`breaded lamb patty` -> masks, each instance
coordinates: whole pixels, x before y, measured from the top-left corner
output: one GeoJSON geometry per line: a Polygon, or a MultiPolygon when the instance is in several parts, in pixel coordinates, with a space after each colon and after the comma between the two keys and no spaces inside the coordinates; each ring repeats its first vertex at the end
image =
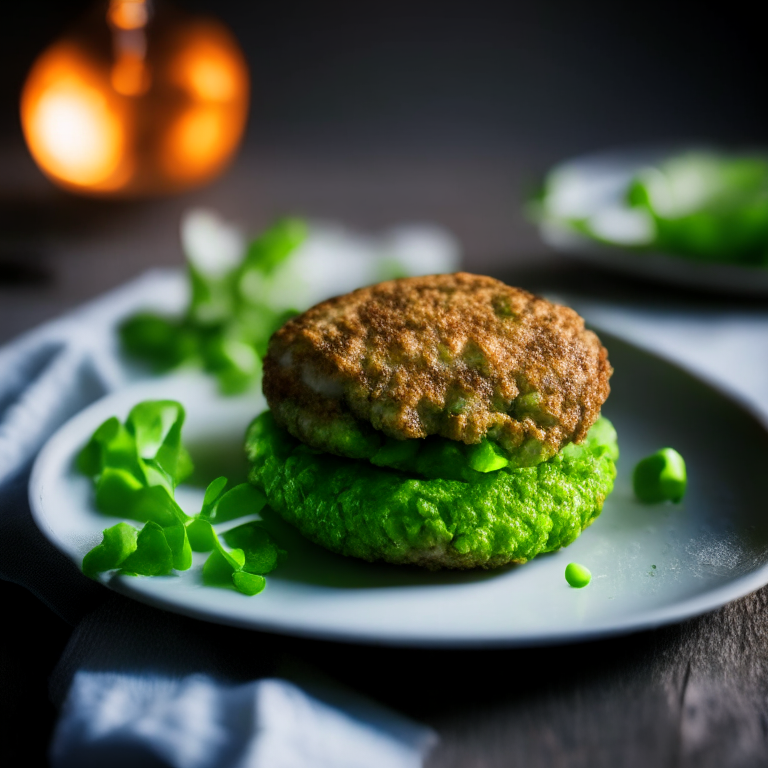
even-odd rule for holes
{"type": "Polygon", "coordinates": [[[610,365],[604,347],[574,311],[488,277],[461,273],[392,280],[323,302],[290,321],[272,336],[264,366],[263,390],[276,421],[304,443],[321,450],[357,459],[371,456],[371,445],[384,435],[399,441],[436,435],[470,445],[485,439],[493,441],[517,466],[529,466],[547,460],[570,442],[581,442],[598,417],[609,390],[610,365]]]}

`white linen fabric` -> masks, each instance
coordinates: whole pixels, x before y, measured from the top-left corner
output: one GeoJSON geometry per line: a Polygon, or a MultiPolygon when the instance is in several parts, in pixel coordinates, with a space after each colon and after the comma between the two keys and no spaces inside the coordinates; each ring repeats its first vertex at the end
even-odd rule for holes
{"type": "Polygon", "coordinates": [[[419,768],[424,754],[435,742],[433,733],[391,713],[347,696],[340,707],[331,706],[284,679],[266,679],[230,686],[206,675],[195,674],[180,679],[158,676],[80,671],[75,675],[52,748],[52,764],[59,768],[132,768],[139,766],[170,765],[176,768],[370,768],[419,768]]]}

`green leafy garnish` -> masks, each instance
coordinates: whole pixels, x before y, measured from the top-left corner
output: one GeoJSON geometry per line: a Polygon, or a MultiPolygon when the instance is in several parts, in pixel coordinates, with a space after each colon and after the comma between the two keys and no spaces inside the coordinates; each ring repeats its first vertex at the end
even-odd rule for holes
{"type": "Polygon", "coordinates": [[[106,466],[96,481],[96,503],[99,510],[107,514],[134,518],[132,513],[135,494],[145,487],[142,482],[134,474],[123,469],[106,466]]]}
{"type": "Polygon", "coordinates": [[[572,231],[601,243],[628,248],[638,253],[657,252],[697,261],[767,267],[768,263],[768,157],[756,154],[732,154],[709,151],[689,151],[667,157],[627,173],[625,183],[605,175],[602,186],[584,173],[567,166],[554,170],[546,180],[542,194],[529,200],[529,212],[542,224],[572,231]]]}
{"type": "Polygon", "coordinates": [[[244,562],[244,554],[239,549],[229,552],[216,548],[207,559],[203,568],[203,580],[206,585],[220,587],[229,587],[233,585],[233,575],[241,569],[244,562]]]}
{"type": "Polygon", "coordinates": [[[94,433],[90,440],[78,455],[77,465],[82,473],[93,476],[100,474],[105,467],[120,468],[137,478],[143,474],[137,459],[136,443],[134,438],[116,417],[112,417],[104,422],[94,433]]]}
{"type": "Polygon", "coordinates": [[[97,479],[97,503],[102,511],[122,515],[129,505],[130,491],[144,487],[161,486],[172,496],[176,486],[192,473],[192,463],[188,453],[181,443],[181,431],[185,417],[183,406],[175,401],[144,401],[131,411],[124,425],[115,417],[106,420],[95,432],[78,456],[77,465],[80,471],[97,479]]]}
{"type": "Polygon", "coordinates": [[[189,327],[185,321],[169,318],[146,312],[142,312],[127,319],[120,328],[120,336],[124,348],[129,355],[143,360],[159,371],[171,369],[196,356],[198,349],[198,338],[193,328],[189,327]]]}
{"type": "Polygon", "coordinates": [[[272,571],[285,556],[285,552],[279,549],[269,534],[255,523],[250,523],[228,531],[224,536],[225,543],[233,548],[228,551],[214,533],[214,549],[203,567],[203,578],[206,584],[213,586],[234,586],[237,590],[250,595],[258,593],[264,588],[265,582],[263,575],[272,571]]]}
{"type": "Polygon", "coordinates": [[[207,487],[205,493],[201,512],[201,516],[207,519],[213,509],[215,503],[222,493],[228,482],[227,478],[222,476],[212,481],[207,487]]]}
{"type": "Polygon", "coordinates": [[[143,488],[135,493],[131,499],[130,514],[125,516],[144,522],[152,521],[164,527],[180,523],[186,524],[191,518],[185,514],[178,504],[165,488],[157,486],[143,488]]]}
{"type": "Polygon", "coordinates": [[[185,363],[196,363],[217,377],[221,390],[229,394],[245,391],[256,383],[261,373],[261,364],[270,335],[298,312],[274,305],[268,277],[306,240],[307,226],[302,220],[286,218],[278,221],[256,238],[234,259],[222,268],[201,262],[188,254],[188,270],[191,297],[184,318],[174,318],[143,312],[126,320],[119,330],[124,349],[131,355],[143,360],[159,371],[169,370],[185,363]]]}
{"type": "Polygon", "coordinates": [[[180,571],[189,569],[192,564],[192,549],[188,538],[186,526],[182,522],[177,522],[173,524],[162,528],[164,536],[172,554],[172,558],[173,568],[180,571]]]}
{"type": "Polygon", "coordinates": [[[244,569],[250,573],[265,574],[273,571],[286,556],[285,550],[280,549],[265,529],[255,523],[248,523],[228,531],[224,535],[224,540],[228,546],[242,550],[245,555],[244,569]]]}
{"type": "Polygon", "coordinates": [[[768,160],[762,157],[726,156],[702,152],[692,152],[673,157],[639,172],[628,189],[627,200],[633,209],[646,211],[652,218],[655,230],[655,246],[660,250],[699,260],[759,264],[768,264],[768,160]]]}
{"type": "Polygon", "coordinates": [[[266,503],[266,497],[264,493],[249,483],[244,483],[236,486],[222,495],[206,516],[212,523],[223,523],[243,516],[243,510],[248,510],[247,514],[259,513],[266,503]]]}
{"type": "Polygon", "coordinates": [[[192,551],[197,552],[209,552],[214,548],[216,535],[212,525],[206,520],[199,517],[192,520],[187,527],[187,533],[192,551]]]}
{"type": "Polygon", "coordinates": [[[232,574],[232,580],[237,590],[245,595],[252,596],[262,592],[266,585],[266,580],[263,576],[244,571],[239,571],[232,574]]]}
{"type": "Polygon", "coordinates": [[[140,531],[124,521],[104,530],[102,542],[85,555],[83,562],[83,572],[92,579],[107,571],[118,570],[125,575],[158,576],[189,569],[193,562],[193,552],[211,552],[203,568],[203,580],[208,585],[233,588],[247,595],[255,595],[265,588],[264,574],[273,570],[285,555],[265,530],[254,523],[246,523],[223,534],[229,550],[222,544],[213,526],[262,511],[267,500],[263,492],[245,482],[226,491],[227,478],[218,477],[207,486],[200,512],[194,516],[186,515],[174,498],[176,486],[192,472],[191,458],[180,441],[185,409],[176,401],[144,401],[133,408],[124,424],[114,417],[101,424],[76,459],[77,467],[94,480],[96,504],[100,512],[144,522],[140,531]]]}
{"type": "Polygon", "coordinates": [[[165,535],[164,529],[156,523],[149,521],[138,534],[136,550],[123,562],[122,567],[123,573],[151,576],[168,575],[173,568],[174,562],[173,553],[165,535]]]}
{"type": "Polygon", "coordinates": [[[260,273],[268,275],[274,272],[275,268],[288,258],[293,251],[306,240],[307,232],[306,224],[302,220],[287,218],[277,222],[249,245],[242,271],[255,270],[260,273]]]}
{"type": "Polygon", "coordinates": [[[138,530],[124,521],[104,530],[102,543],[95,547],[86,554],[83,560],[83,572],[93,579],[98,573],[119,568],[123,563],[137,548],[137,542],[138,530]]]}
{"type": "Polygon", "coordinates": [[[144,471],[150,485],[165,484],[166,481],[173,487],[190,475],[193,469],[191,459],[181,442],[181,431],[185,416],[183,407],[175,401],[145,401],[134,407],[130,413],[126,422],[126,428],[135,438],[137,451],[144,464],[144,471]]]}

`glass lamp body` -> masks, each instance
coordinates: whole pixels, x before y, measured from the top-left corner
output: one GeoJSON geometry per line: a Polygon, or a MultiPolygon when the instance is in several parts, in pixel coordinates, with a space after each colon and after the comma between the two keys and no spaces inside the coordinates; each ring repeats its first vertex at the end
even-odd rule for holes
{"type": "Polygon", "coordinates": [[[133,197],[169,194],[203,184],[219,174],[231,160],[241,140],[248,114],[249,76],[245,60],[232,34],[216,20],[186,15],[163,5],[140,31],[117,29],[107,23],[108,2],[98,4],[83,21],[39,56],[28,75],[21,97],[21,121],[28,147],[37,164],[52,181],[69,190],[99,196],[133,197]]]}

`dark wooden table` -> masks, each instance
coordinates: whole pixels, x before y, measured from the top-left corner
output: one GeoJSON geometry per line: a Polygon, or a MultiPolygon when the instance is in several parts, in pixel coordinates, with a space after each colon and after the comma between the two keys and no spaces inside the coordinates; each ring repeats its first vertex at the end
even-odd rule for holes
{"type": "MultiPolygon", "coordinates": [[[[263,652],[306,663],[362,693],[434,727],[442,739],[427,765],[443,768],[650,766],[768,766],[768,587],[697,620],[625,637],[576,645],[514,650],[461,651],[378,648],[250,634],[263,652]]],[[[519,211],[520,181],[553,159],[463,152],[389,157],[349,152],[323,153],[262,147],[245,153],[231,172],[209,188],[178,198],[150,202],[114,203],[76,199],[54,189],[35,171],[20,145],[9,142],[0,149],[4,177],[0,182],[0,342],[154,266],[182,264],[177,232],[180,211],[191,205],[208,205],[257,229],[278,213],[294,212],[372,230],[404,221],[435,221],[452,229],[465,245],[467,270],[490,273],[533,290],[563,290],[599,295],[642,297],[652,303],[731,304],[732,300],[677,292],[644,283],[634,283],[573,265],[545,251],[519,211]]],[[[24,738],[25,764],[42,764],[55,715],[47,694],[48,677],[73,629],[17,585],[0,582],[4,621],[0,637],[0,753],[10,757],[22,745],[20,734],[31,725],[37,738],[24,738]]]]}

